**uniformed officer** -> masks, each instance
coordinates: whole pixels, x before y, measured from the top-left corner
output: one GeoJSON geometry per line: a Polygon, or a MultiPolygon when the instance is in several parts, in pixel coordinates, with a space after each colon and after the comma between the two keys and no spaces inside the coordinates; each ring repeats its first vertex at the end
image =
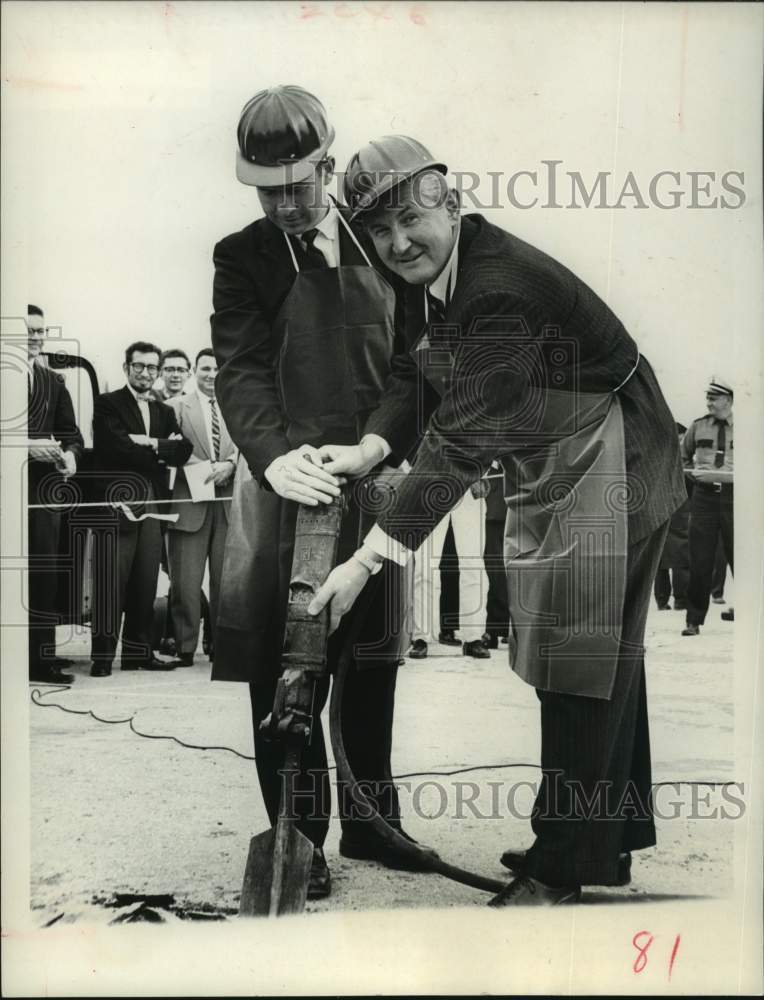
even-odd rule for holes
{"type": "MultiPolygon", "coordinates": [[[[707,414],[693,421],[683,439],[682,452],[685,468],[695,481],[691,502],[689,533],[690,573],[687,597],[686,627],[682,631],[683,636],[697,636],[708,612],[717,543],[721,537],[729,567],[734,573],[733,490],[733,389],[722,378],[712,377],[706,393],[707,414]]],[[[730,608],[720,616],[726,620],[734,620],[734,609],[730,608]]]]}

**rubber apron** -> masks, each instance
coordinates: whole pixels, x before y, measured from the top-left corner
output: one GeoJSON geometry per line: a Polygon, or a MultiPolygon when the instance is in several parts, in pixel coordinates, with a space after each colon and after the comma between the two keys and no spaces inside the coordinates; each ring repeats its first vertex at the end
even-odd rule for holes
{"type": "MultiPolygon", "coordinates": [[[[355,443],[369,411],[376,406],[389,370],[393,349],[395,295],[386,280],[376,271],[340,213],[339,224],[344,226],[367,264],[300,270],[290,239],[285,237],[297,276],[274,323],[274,343],[280,345],[276,365],[276,374],[286,421],[285,432],[292,448],[305,444],[355,443]]],[[[253,479],[242,458],[237,468],[227,541],[218,621],[224,662],[219,662],[216,648],[214,679],[253,680],[278,667],[298,505],[262,488],[253,479]],[[233,662],[233,644],[238,646],[238,664],[233,662]]],[[[348,559],[359,543],[360,515],[352,509],[344,519],[338,560],[348,559]]]]}
{"type": "MultiPolygon", "coordinates": [[[[523,680],[539,689],[608,699],[612,693],[620,645],[620,633],[626,584],[628,488],[626,472],[623,417],[618,392],[634,374],[640,357],[624,381],[607,394],[531,389],[539,422],[533,429],[546,444],[498,456],[504,469],[504,494],[507,507],[504,548],[510,616],[509,646],[511,667],[523,680]]],[[[441,394],[451,377],[444,369],[444,353],[437,342],[431,343],[425,334],[413,352],[425,376],[441,394]]]]}

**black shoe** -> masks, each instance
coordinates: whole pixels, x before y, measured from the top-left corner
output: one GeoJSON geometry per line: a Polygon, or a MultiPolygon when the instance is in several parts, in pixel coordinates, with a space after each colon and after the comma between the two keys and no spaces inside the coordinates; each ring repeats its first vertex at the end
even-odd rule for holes
{"type": "Polygon", "coordinates": [[[322,848],[314,848],[313,857],[310,871],[307,895],[308,900],[324,898],[330,895],[331,889],[331,875],[322,848]]]}
{"type": "Polygon", "coordinates": [[[722,620],[735,622],[734,608],[730,608],[720,613],[720,617],[722,620]]]}
{"type": "Polygon", "coordinates": [[[550,906],[576,903],[580,901],[581,895],[581,886],[551,887],[546,885],[533,878],[521,875],[512,880],[508,885],[489,901],[487,905],[494,907],[517,906],[550,906]]]}
{"type": "MultiPolygon", "coordinates": [[[[522,874],[527,859],[527,851],[510,849],[501,854],[500,861],[503,866],[516,873],[522,874]]],[[[631,852],[624,852],[619,854],[616,880],[613,884],[619,886],[628,885],[631,881],[631,852]]]]}
{"type": "Polygon", "coordinates": [[[205,636],[202,641],[202,650],[205,656],[206,654],[211,660],[213,657],[213,650],[212,643],[205,636]]]}
{"type": "Polygon", "coordinates": [[[90,672],[90,677],[102,677],[111,676],[112,670],[111,666],[107,664],[99,664],[94,662],[91,667],[90,672]]]}
{"type": "Polygon", "coordinates": [[[725,604],[726,602],[725,598],[721,595],[712,595],[711,599],[713,603],[718,604],[725,604]]]}
{"type": "Polygon", "coordinates": [[[446,645],[457,646],[461,645],[461,641],[455,637],[455,630],[451,629],[444,629],[439,634],[438,639],[439,643],[446,645]]]}
{"type": "Polygon", "coordinates": [[[482,642],[480,639],[463,643],[462,648],[463,655],[470,656],[475,658],[490,659],[490,652],[482,642]]]}
{"type": "MultiPolygon", "coordinates": [[[[388,868],[405,871],[431,871],[431,866],[426,859],[411,856],[379,839],[360,839],[356,840],[349,838],[346,834],[342,834],[339,844],[339,852],[342,857],[357,860],[376,861],[388,868]]],[[[430,848],[419,844],[403,831],[398,831],[405,839],[418,846],[420,851],[431,858],[437,858],[436,853],[430,848]]]]}
{"type": "Polygon", "coordinates": [[[480,640],[486,649],[498,649],[499,643],[499,639],[498,635],[486,633],[484,633],[480,640]]]}
{"type": "Polygon", "coordinates": [[[682,630],[681,635],[684,636],[695,636],[699,635],[700,631],[700,625],[689,624],[682,630]]]}
{"type": "Polygon", "coordinates": [[[419,639],[413,641],[407,656],[413,659],[419,659],[427,657],[428,653],[428,645],[426,641],[419,639]]]}
{"type": "Polygon", "coordinates": [[[186,667],[194,665],[194,653],[179,653],[176,660],[170,662],[174,662],[176,666],[186,667]]]}
{"type": "Polygon", "coordinates": [[[44,667],[30,667],[29,678],[30,683],[39,683],[68,685],[74,682],[74,675],[62,671],[53,666],[47,665],[44,667]]]}
{"type": "Polygon", "coordinates": [[[679,599],[675,599],[673,607],[675,611],[687,611],[687,604],[685,600],[679,599]]]}
{"type": "Polygon", "coordinates": [[[148,671],[172,671],[178,666],[180,661],[176,660],[168,661],[160,660],[153,656],[150,660],[140,663],[140,669],[148,671]]]}
{"type": "Polygon", "coordinates": [[[74,660],[56,656],[49,660],[48,662],[51,667],[56,670],[65,670],[74,666],[74,660]]]}
{"type": "Polygon", "coordinates": [[[657,605],[657,609],[660,611],[669,610],[671,610],[670,605],[667,603],[661,603],[657,605]]]}

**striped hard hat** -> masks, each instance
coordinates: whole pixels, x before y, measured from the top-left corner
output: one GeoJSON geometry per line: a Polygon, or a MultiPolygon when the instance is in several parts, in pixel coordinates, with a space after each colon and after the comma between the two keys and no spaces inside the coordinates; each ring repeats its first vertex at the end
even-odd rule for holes
{"type": "Polygon", "coordinates": [[[262,90],[247,102],[241,113],[237,130],[238,145],[236,171],[237,179],[248,186],[277,187],[300,182],[312,176],[316,166],[324,157],[334,138],[334,130],[328,122],[324,105],[312,94],[296,85],[283,85],[262,90]]]}
{"type": "Polygon", "coordinates": [[[344,198],[354,217],[374,207],[383,195],[399,184],[428,169],[434,169],[443,174],[447,173],[446,165],[436,160],[423,144],[412,138],[401,135],[391,135],[372,140],[351,157],[345,172],[343,188],[344,198]]]}

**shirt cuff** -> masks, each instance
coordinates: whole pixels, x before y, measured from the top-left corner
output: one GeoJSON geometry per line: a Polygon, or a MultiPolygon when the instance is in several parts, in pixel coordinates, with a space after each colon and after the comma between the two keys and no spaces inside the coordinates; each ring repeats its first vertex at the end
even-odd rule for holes
{"type": "Polygon", "coordinates": [[[385,439],[378,435],[373,433],[369,433],[364,435],[360,442],[368,441],[377,445],[377,446],[381,447],[383,452],[381,460],[383,460],[391,454],[392,448],[385,439]]]}
{"type": "Polygon", "coordinates": [[[364,539],[363,544],[366,545],[383,558],[391,560],[402,566],[406,566],[413,553],[410,549],[386,534],[378,525],[374,525],[364,539]]]}

